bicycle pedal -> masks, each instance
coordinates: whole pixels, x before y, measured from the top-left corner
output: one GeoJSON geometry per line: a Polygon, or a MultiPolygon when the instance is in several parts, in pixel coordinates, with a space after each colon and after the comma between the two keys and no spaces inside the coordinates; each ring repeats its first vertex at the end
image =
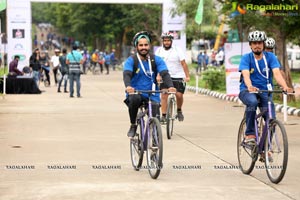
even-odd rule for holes
{"type": "Polygon", "coordinates": [[[151,150],[158,150],[158,147],[151,147],[151,150]]]}

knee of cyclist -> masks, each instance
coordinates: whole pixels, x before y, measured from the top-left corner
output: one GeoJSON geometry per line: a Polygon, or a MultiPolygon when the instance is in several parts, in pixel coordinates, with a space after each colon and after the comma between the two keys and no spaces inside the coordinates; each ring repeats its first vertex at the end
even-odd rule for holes
{"type": "Polygon", "coordinates": [[[131,106],[139,106],[141,103],[141,99],[140,95],[134,94],[133,95],[129,95],[128,98],[128,105],[131,106]]]}
{"type": "Polygon", "coordinates": [[[247,102],[247,106],[253,107],[257,107],[258,105],[258,101],[256,100],[250,100],[247,102]]]}

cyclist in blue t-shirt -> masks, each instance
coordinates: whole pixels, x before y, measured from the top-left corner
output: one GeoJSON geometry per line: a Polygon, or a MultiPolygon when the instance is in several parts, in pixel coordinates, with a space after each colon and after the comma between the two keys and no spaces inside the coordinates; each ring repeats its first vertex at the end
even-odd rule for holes
{"type": "MultiPolygon", "coordinates": [[[[151,62],[149,51],[150,53],[151,38],[150,34],[145,31],[141,31],[136,34],[133,39],[133,44],[137,51],[136,55],[130,56],[125,62],[123,72],[123,79],[126,89],[126,98],[124,102],[127,104],[129,113],[131,126],[128,132],[128,137],[134,137],[137,127],[136,122],[136,118],[138,110],[143,101],[147,101],[147,95],[143,94],[132,94],[136,90],[159,90],[159,89],[156,83],[156,77],[158,72],[160,74],[169,91],[176,92],[171,79],[166,65],[162,58],[155,56],[153,57],[155,64],[155,69],[153,65],[152,67],[153,59],[151,62]],[[137,66],[135,66],[135,60],[134,56],[138,58],[137,66]]],[[[157,116],[159,111],[160,93],[156,93],[151,96],[151,100],[154,101],[152,105],[153,116],[157,116]]]]}
{"type": "MultiPolygon", "coordinates": [[[[267,93],[250,93],[259,90],[271,90],[273,87],[272,79],[274,75],[274,77],[277,82],[282,88],[284,91],[291,92],[294,90],[288,87],[279,70],[280,66],[277,59],[273,53],[264,51],[264,42],[266,39],[266,34],[262,31],[254,31],[249,33],[248,38],[249,44],[252,51],[253,52],[243,55],[240,63],[239,70],[242,74],[239,97],[242,102],[246,105],[246,142],[252,143],[255,142],[255,132],[254,123],[256,111],[258,104],[258,99],[260,99],[260,105],[261,109],[267,109],[268,105],[268,98],[267,93]]],[[[272,106],[272,114],[275,119],[275,114],[274,103],[272,106]]]]}

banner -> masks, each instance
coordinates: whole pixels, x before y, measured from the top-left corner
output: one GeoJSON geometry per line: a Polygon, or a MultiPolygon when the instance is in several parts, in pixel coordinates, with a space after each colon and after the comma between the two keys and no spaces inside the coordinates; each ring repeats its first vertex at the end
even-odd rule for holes
{"type": "Polygon", "coordinates": [[[225,55],[225,61],[226,81],[226,94],[232,96],[236,96],[239,94],[240,74],[241,74],[238,69],[239,69],[239,66],[242,55],[251,52],[248,41],[243,43],[225,43],[224,47],[225,55]]]}
{"type": "Polygon", "coordinates": [[[200,0],[199,3],[197,11],[195,18],[195,22],[199,25],[202,23],[203,17],[203,8],[204,0],[200,0]]]}
{"type": "Polygon", "coordinates": [[[7,38],[8,42],[7,47],[7,60],[8,64],[13,60],[15,55],[19,55],[20,57],[18,67],[21,71],[24,66],[29,66],[29,59],[31,55],[32,50],[31,23],[31,7],[30,0],[7,0],[7,38]]]}
{"type": "Polygon", "coordinates": [[[173,44],[180,47],[183,51],[185,54],[186,52],[186,35],[184,31],[185,29],[185,23],[186,15],[184,14],[180,16],[176,15],[177,16],[172,17],[171,12],[172,8],[175,6],[172,0],[164,0],[163,3],[163,17],[162,32],[172,32],[174,36],[173,44]]]}

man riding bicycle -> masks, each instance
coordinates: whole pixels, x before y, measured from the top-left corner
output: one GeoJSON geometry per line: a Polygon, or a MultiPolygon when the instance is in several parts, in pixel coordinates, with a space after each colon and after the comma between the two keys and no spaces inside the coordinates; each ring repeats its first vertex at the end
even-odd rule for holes
{"type": "MultiPolygon", "coordinates": [[[[177,105],[177,117],[179,121],[183,121],[184,117],[182,111],[183,99],[183,95],[185,91],[185,82],[189,82],[190,79],[188,67],[185,61],[185,56],[183,52],[178,46],[172,45],[174,37],[171,33],[162,33],[161,37],[163,46],[158,48],[155,54],[163,58],[168,68],[171,77],[173,82],[173,84],[177,91],[176,93],[177,105]]],[[[161,102],[161,107],[162,115],[161,122],[164,123],[166,122],[166,118],[167,104],[168,94],[161,94],[162,101],[161,102]]],[[[161,89],[165,89],[166,87],[165,83],[163,82],[160,87],[161,89]]],[[[157,79],[160,79],[159,75],[157,79]]]]}
{"type": "MultiPolygon", "coordinates": [[[[268,107],[268,93],[250,93],[260,90],[272,90],[273,86],[273,80],[272,82],[273,75],[278,84],[282,87],[283,91],[291,92],[294,90],[288,87],[279,70],[280,66],[277,59],[273,53],[264,51],[264,41],[266,40],[266,36],[265,32],[257,30],[249,33],[248,38],[249,44],[252,51],[253,52],[243,55],[240,63],[239,70],[242,74],[241,78],[239,98],[246,106],[246,137],[245,142],[253,144],[255,141],[255,130],[254,123],[256,111],[258,104],[258,98],[260,101],[259,106],[265,111],[268,107]]],[[[275,119],[275,110],[273,102],[272,104],[272,115],[275,119]]]]}
{"type": "MultiPolygon", "coordinates": [[[[133,38],[133,44],[136,49],[136,54],[130,57],[125,61],[123,73],[123,79],[126,89],[126,98],[124,102],[127,104],[128,108],[131,126],[128,132],[128,137],[134,137],[137,127],[136,122],[137,112],[143,101],[147,101],[147,96],[144,94],[132,94],[137,90],[158,90],[156,79],[157,73],[161,73],[160,74],[169,91],[175,92],[177,90],[173,86],[172,81],[168,72],[167,67],[165,63],[160,57],[150,54],[151,36],[147,31],[141,31],[136,34],[133,38]]],[[[156,102],[152,104],[153,117],[159,114],[159,106],[160,98],[159,93],[155,93],[151,96],[151,100],[156,102]]]]}

